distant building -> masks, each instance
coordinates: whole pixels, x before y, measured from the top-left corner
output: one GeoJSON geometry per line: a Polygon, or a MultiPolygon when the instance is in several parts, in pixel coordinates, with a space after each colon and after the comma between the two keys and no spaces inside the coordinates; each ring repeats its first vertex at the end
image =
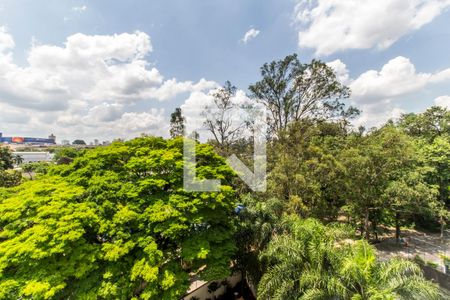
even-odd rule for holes
{"type": "Polygon", "coordinates": [[[48,138],[44,138],[24,137],[18,136],[8,137],[4,137],[2,133],[0,133],[0,143],[15,144],[22,144],[39,145],[56,144],[56,138],[52,133],[48,138]]]}
{"type": "Polygon", "coordinates": [[[21,152],[17,151],[19,152],[13,152],[13,155],[19,156],[23,159],[22,163],[40,162],[44,161],[45,162],[49,162],[53,160],[53,158],[54,154],[47,152],[21,152]]]}
{"type": "Polygon", "coordinates": [[[70,145],[70,141],[68,140],[63,140],[62,139],[61,144],[65,146],[70,145]]]}

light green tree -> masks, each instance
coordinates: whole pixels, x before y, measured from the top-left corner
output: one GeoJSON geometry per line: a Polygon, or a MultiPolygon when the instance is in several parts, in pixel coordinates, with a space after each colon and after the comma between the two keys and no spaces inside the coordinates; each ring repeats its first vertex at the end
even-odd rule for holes
{"type": "Polygon", "coordinates": [[[62,165],[52,168],[48,174],[14,188],[0,191],[0,299],[177,299],[185,293],[189,284],[189,273],[195,273],[205,280],[226,278],[230,271],[230,262],[235,249],[233,225],[231,216],[234,208],[234,192],[230,184],[234,174],[221,157],[217,156],[210,145],[197,144],[197,177],[202,178],[218,178],[222,180],[219,192],[187,192],[183,190],[183,139],[165,140],[161,138],[145,137],[126,142],[117,142],[110,146],[87,151],[70,165],[62,165]]]}

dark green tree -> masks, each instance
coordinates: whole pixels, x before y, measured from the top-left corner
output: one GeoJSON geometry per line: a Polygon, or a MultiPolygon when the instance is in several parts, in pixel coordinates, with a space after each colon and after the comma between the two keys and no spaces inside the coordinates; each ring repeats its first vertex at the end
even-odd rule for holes
{"type": "MultiPolygon", "coordinates": [[[[405,172],[414,168],[415,154],[415,149],[411,139],[393,126],[387,126],[363,136],[355,136],[347,148],[339,154],[339,160],[345,168],[345,183],[342,187],[347,204],[347,208],[353,217],[360,220],[361,230],[365,235],[368,240],[371,232],[376,233],[376,229],[382,215],[384,209],[389,206],[389,202],[383,196],[389,185],[405,176],[405,172]]],[[[411,198],[406,197],[402,200],[409,202],[411,198]]]]}
{"type": "Polygon", "coordinates": [[[75,145],[86,145],[86,142],[85,141],[80,139],[77,139],[73,141],[72,144],[75,145]]]}
{"type": "Polygon", "coordinates": [[[14,156],[9,148],[2,146],[0,146],[0,170],[2,170],[11,169],[13,166],[15,161],[14,160],[14,156]]]}
{"type": "Polygon", "coordinates": [[[170,124],[170,136],[173,138],[177,137],[184,136],[185,132],[185,123],[186,121],[182,114],[182,110],[178,106],[175,110],[171,115],[170,124]]]}
{"type": "Polygon", "coordinates": [[[337,160],[337,155],[343,147],[341,140],[345,140],[346,130],[337,123],[320,122],[315,124],[311,121],[305,120],[291,123],[285,131],[284,135],[269,144],[269,162],[270,172],[268,176],[268,192],[270,196],[283,200],[286,211],[308,217],[314,217],[322,219],[333,219],[337,217],[340,207],[344,205],[344,198],[342,194],[342,188],[344,181],[345,167],[337,160]]]}
{"type": "Polygon", "coordinates": [[[427,181],[431,184],[438,186],[438,203],[435,204],[434,211],[438,217],[438,221],[441,227],[441,237],[443,237],[445,226],[450,218],[450,214],[449,210],[450,204],[450,136],[446,135],[435,138],[433,142],[425,145],[422,149],[426,166],[430,167],[427,174],[427,181]]]}
{"type": "Polygon", "coordinates": [[[351,117],[359,112],[351,107],[346,110],[342,100],[349,97],[350,93],[349,88],[341,84],[338,80],[333,70],[324,63],[314,60],[308,64],[302,64],[298,59],[296,54],[285,56],[284,59],[265,64],[260,68],[261,76],[261,80],[249,86],[252,98],[264,105],[270,114],[270,122],[272,134],[279,135],[282,131],[286,129],[289,123],[307,118],[312,119],[327,119],[335,117],[351,117]]]}
{"type": "Polygon", "coordinates": [[[445,108],[437,106],[433,106],[422,113],[417,114],[415,113],[403,114],[399,121],[398,125],[408,134],[412,136],[426,139],[427,141],[431,141],[435,138],[439,136],[445,135],[450,136],[450,111],[445,108]]]}
{"type": "Polygon", "coordinates": [[[11,187],[20,184],[22,177],[19,171],[12,170],[8,170],[13,168],[14,164],[17,164],[18,157],[15,157],[12,153],[10,149],[6,147],[0,146],[0,187],[11,187]]]}
{"type": "Polygon", "coordinates": [[[59,148],[54,151],[53,161],[57,163],[58,164],[69,164],[77,157],[83,154],[84,150],[73,147],[67,146],[69,147],[63,147],[59,148]]]}

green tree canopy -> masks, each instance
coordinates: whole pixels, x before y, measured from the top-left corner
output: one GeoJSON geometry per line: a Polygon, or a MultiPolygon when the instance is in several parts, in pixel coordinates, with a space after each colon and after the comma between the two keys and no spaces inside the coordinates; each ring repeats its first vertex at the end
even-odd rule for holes
{"type": "Polygon", "coordinates": [[[77,157],[83,154],[84,150],[85,149],[80,149],[73,147],[67,146],[65,147],[57,148],[54,152],[53,161],[54,161],[58,164],[69,164],[77,157]]]}
{"type": "Polygon", "coordinates": [[[294,122],[289,125],[284,135],[270,144],[269,151],[269,161],[270,173],[268,177],[268,189],[269,195],[284,201],[286,210],[306,217],[329,218],[334,218],[343,204],[342,189],[345,170],[337,158],[337,154],[342,147],[341,143],[346,135],[346,130],[342,128],[340,123],[332,123],[322,122],[314,123],[307,120],[294,122]]]}
{"type": "MultiPolygon", "coordinates": [[[[414,146],[410,138],[399,130],[392,126],[386,126],[365,136],[357,137],[350,141],[348,147],[340,153],[339,160],[345,166],[346,172],[345,176],[346,180],[343,188],[348,207],[354,217],[361,219],[361,229],[369,239],[371,228],[368,226],[372,223],[374,231],[384,209],[389,207],[390,201],[383,196],[387,188],[395,182],[404,177],[406,172],[414,170],[416,155],[414,146]]],[[[404,205],[414,199],[403,197],[404,205]]],[[[401,209],[397,204],[396,209],[401,209]]]]}
{"type": "Polygon", "coordinates": [[[77,139],[73,141],[72,144],[75,145],[86,145],[86,142],[85,141],[80,139],[77,139]]]}
{"type": "Polygon", "coordinates": [[[11,187],[20,184],[22,177],[20,173],[14,170],[7,170],[13,168],[14,164],[20,163],[21,157],[19,156],[14,156],[11,151],[8,147],[4,147],[0,145],[0,187],[11,187]]]}
{"type": "Polygon", "coordinates": [[[14,157],[10,149],[6,147],[2,146],[0,146],[0,171],[12,168],[14,163],[14,157]]]}
{"type": "Polygon", "coordinates": [[[313,219],[302,220],[294,216],[290,216],[283,219],[283,231],[275,236],[261,255],[261,259],[268,263],[268,270],[263,276],[258,287],[258,295],[260,299],[278,299],[282,300],[297,299],[350,299],[354,300],[373,299],[439,299],[439,290],[436,285],[425,280],[418,265],[406,260],[396,259],[385,262],[377,261],[374,248],[365,241],[355,241],[346,238],[351,237],[348,229],[340,225],[324,225],[313,219]]]}
{"type": "Polygon", "coordinates": [[[0,190],[0,299],[17,299],[22,298],[45,299],[177,299],[187,290],[189,273],[196,273],[201,279],[222,279],[228,275],[230,261],[235,249],[231,216],[234,206],[234,190],[228,185],[234,174],[225,164],[223,159],[215,154],[211,146],[197,143],[197,176],[201,178],[218,178],[223,181],[219,192],[184,192],[183,187],[183,139],[167,140],[160,138],[146,137],[89,150],[71,164],[54,167],[49,174],[14,188],[0,190]]]}
{"type": "Polygon", "coordinates": [[[289,123],[307,118],[314,119],[324,119],[336,117],[349,117],[359,114],[357,110],[351,107],[346,110],[342,100],[350,96],[350,91],[348,87],[342,85],[337,78],[333,70],[323,62],[315,60],[308,64],[304,64],[300,62],[296,54],[287,56],[283,59],[266,63],[260,68],[261,80],[249,86],[252,98],[263,104],[271,115],[270,122],[272,133],[276,135],[286,129],[289,123]]]}
{"type": "Polygon", "coordinates": [[[427,139],[428,141],[432,140],[436,137],[444,135],[450,136],[450,111],[445,108],[437,106],[433,106],[426,110],[425,112],[417,114],[414,113],[404,114],[399,121],[399,126],[408,134],[412,136],[427,139]]]}

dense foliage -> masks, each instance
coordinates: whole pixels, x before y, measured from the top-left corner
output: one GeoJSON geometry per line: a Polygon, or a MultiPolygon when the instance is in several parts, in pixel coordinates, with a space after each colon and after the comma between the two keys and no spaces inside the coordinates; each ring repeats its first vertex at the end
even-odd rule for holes
{"type": "Polygon", "coordinates": [[[111,146],[88,151],[71,164],[56,167],[47,175],[0,193],[0,299],[31,298],[35,299],[64,298],[89,299],[176,299],[188,289],[188,273],[195,272],[203,279],[222,278],[228,275],[231,256],[234,252],[233,231],[230,216],[233,210],[233,189],[227,184],[233,173],[208,145],[197,145],[198,164],[197,173],[200,178],[222,178],[221,192],[209,193],[186,193],[182,188],[183,163],[182,158],[182,139],[166,140],[159,138],[141,138],[124,143],[116,143],[111,146]]]}
{"type": "Polygon", "coordinates": [[[259,285],[258,294],[261,299],[278,299],[282,300],[295,299],[410,299],[439,299],[439,288],[424,279],[418,266],[412,262],[400,259],[395,259],[385,262],[377,262],[374,248],[365,241],[355,241],[344,238],[352,237],[348,229],[340,225],[323,225],[315,220],[309,219],[302,220],[297,217],[289,217],[281,220],[282,233],[275,235],[267,247],[261,255],[261,259],[268,262],[268,269],[262,278],[259,285]]]}
{"type": "Polygon", "coordinates": [[[399,243],[402,226],[416,226],[441,232],[441,238],[450,218],[450,110],[434,106],[422,113],[405,114],[396,122],[390,121],[378,128],[354,130],[348,119],[358,114],[358,109],[343,105],[351,90],[340,83],[330,67],[318,61],[303,65],[294,54],[283,59],[262,65],[260,80],[248,87],[254,104],[265,106],[269,111],[267,193],[255,193],[242,183],[217,153],[225,156],[236,154],[249,165],[253,162],[253,141],[241,132],[253,130],[248,122],[234,118],[236,88],[228,82],[212,94],[214,107],[204,107],[205,126],[214,138],[207,144],[196,143],[197,177],[221,180],[220,192],[188,192],[183,189],[183,140],[180,136],[185,134],[185,119],[178,108],[171,116],[171,141],[153,137],[145,137],[86,150],[81,147],[64,147],[56,150],[54,164],[22,164],[22,174],[7,170],[20,163],[5,147],[0,149],[0,299],[177,299],[184,294],[193,278],[222,280],[234,269],[256,286],[260,299],[434,299],[439,297],[438,287],[424,279],[418,264],[397,258],[381,262],[369,242],[379,240],[379,233],[392,228],[399,243]]]}
{"type": "Polygon", "coordinates": [[[21,161],[21,157],[14,156],[9,148],[0,145],[0,187],[11,187],[20,184],[22,177],[20,173],[16,171],[11,170],[15,164],[19,164],[21,161]]]}

